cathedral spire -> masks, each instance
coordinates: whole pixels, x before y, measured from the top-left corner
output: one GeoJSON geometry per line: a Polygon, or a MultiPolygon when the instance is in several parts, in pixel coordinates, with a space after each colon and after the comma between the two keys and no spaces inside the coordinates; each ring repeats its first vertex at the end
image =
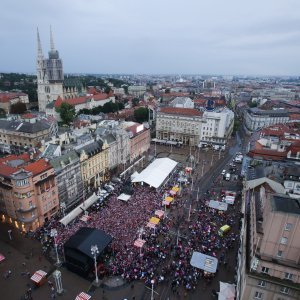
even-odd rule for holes
{"type": "Polygon", "coordinates": [[[55,51],[54,39],[53,38],[52,29],[50,25],[50,51],[55,51]]]}
{"type": "Polygon", "coordinates": [[[39,33],[38,27],[37,29],[37,42],[38,50],[37,48],[38,52],[37,55],[38,59],[43,59],[43,55],[41,43],[39,33]]]}

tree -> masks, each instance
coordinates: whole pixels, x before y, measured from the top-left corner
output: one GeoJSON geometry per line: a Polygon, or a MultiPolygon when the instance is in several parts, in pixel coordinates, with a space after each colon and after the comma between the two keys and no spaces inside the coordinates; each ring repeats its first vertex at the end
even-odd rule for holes
{"type": "Polygon", "coordinates": [[[118,109],[121,110],[125,108],[125,107],[124,103],[119,102],[117,103],[118,105],[118,109]]]}
{"type": "Polygon", "coordinates": [[[16,103],[11,105],[10,109],[10,113],[13,114],[23,114],[27,109],[26,104],[20,101],[16,103]]]}
{"type": "Polygon", "coordinates": [[[137,98],[133,98],[132,101],[132,106],[134,107],[138,105],[139,101],[139,99],[137,98]]]}
{"type": "Polygon", "coordinates": [[[60,113],[60,117],[63,123],[68,125],[72,122],[73,122],[75,115],[75,107],[72,105],[66,102],[62,102],[61,106],[55,110],[60,113]]]}
{"type": "Polygon", "coordinates": [[[142,107],[137,108],[134,112],[134,116],[136,121],[140,123],[141,123],[148,120],[148,108],[142,107]]]}

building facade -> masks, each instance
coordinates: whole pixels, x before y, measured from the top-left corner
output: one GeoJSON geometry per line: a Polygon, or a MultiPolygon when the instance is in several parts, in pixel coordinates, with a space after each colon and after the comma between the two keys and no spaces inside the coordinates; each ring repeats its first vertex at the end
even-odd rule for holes
{"type": "Polygon", "coordinates": [[[289,121],[289,116],[287,111],[283,110],[264,110],[256,108],[248,108],[244,113],[244,122],[246,129],[250,131],[254,131],[270,126],[270,125],[279,124],[285,123],[289,121]]]}
{"type": "Polygon", "coordinates": [[[75,147],[75,149],[79,156],[80,162],[81,172],[83,184],[85,190],[89,190],[92,188],[96,188],[100,186],[106,179],[107,174],[109,167],[109,148],[107,144],[104,144],[100,141],[92,141],[82,145],[75,147]]]}
{"type": "Polygon", "coordinates": [[[83,184],[81,174],[80,162],[78,154],[73,150],[72,150],[60,156],[54,158],[50,160],[50,163],[54,169],[56,177],[58,190],[59,199],[61,208],[68,210],[83,201],[83,184]]]}
{"type": "Polygon", "coordinates": [[[15,104],[19,102],[26,104],[26,107],[29,103],[29,99],[27,94],[20,92],[0,92],[0,109],[4,110],[6,114],[7,113],[11,113],[10,112],[11,105],[15,104]]]}
{"type": "Polygon", "coordinates": [[[202,126],[201,131],[200,141],[203,142],[215,144],[219,144],[226,145],[228,138],[230,138],[233,131],[234,121],[234,113],[230,109],[226,108],[221,108],[213,111],[205,111],[203,114],[203,122],[202,126]]]}
{"type": "Polygon", "coordinates": [[[194,146],[198,145],[200,141],[201,130],[203,121],[203,113],[202,113],[195,109],[181,108],[166,107],[161,109],[157,112],[156,121],[156,138],[162,140],[174,141],[179,142],[185,145],[189,145],[194,146]]]}
{"type": "Polygon", "coordinates": [[[8,120],[2,119],[0,122],[0,143],[5,144],[10,146],[27,147],[35,147],[40,145],[41,141],[46,139],[54,134],[53,129],[57,129],[57,127],[54,128],[52,124],[46,119],[36,119],[31,121],[21,120],[8,120]]]}
{"type": "Polygon", "coordinates": [[[145,128],[143,124],[136,123],[134,124],[129,126],[125,128],[129,136],[129,144],[130,162],[133,162],[139,158],[146,153],[147,153],[150,148],[150,129],[146,128],[145,128]]]}
{"type": "Polygon", "coordinates": [[[56,214],[59,208],[59,203],[58,192],[53,167],[44,159],[40,159],[36,161],[32,162],[32,158],[28,153],[21,156],[17,156],[11,155],[0,160],[0,177],[0,199],[2,220],[10,222],[17,228],[23,231],[33,231],[40,227],[54,215],[56,214]]]}
{"type": "Polygon", "coordinates": [[[299,237],[300,223],[300,211],[299,200],[295,199],[283,194],[274,193],[268,184],[264,184],[247,191],[245,195],[245,201],[250,204],[246,210],[245,224],[242,227],[242,246],[239,252],[240,261],[238,271],[238,281],[237,285],[238,295],[237,299],[262,299],[266,300],[271,299],[299,299],[300,291],[300,241],[299,237]]]}

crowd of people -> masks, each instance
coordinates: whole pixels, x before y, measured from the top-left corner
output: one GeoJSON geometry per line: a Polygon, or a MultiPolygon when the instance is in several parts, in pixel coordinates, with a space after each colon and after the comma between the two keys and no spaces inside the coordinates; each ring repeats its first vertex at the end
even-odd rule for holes
{"type": "Polygon", "coordinates": [[[163,209],[162,204],[163,199],[171,188],[182,175],[177,172],[169,181],[165,188],[159,191],[145,185],[137,185],[132,188],[134,192],[127,202],[117,199],[123,188],[123,183],[116,184],[114,190],[101,206],[96,204],[88,209],[89,218],[87,222],[80,220],[80,215],[66,227],[60,223],[58,219],[52,219],[35,234],[43,243],[45,251],[53,245],[54,241],[50,234],[52,228],[57,229],[58,233],[55,241],[61,254],[65,242],[82,227],[90,227],[100,229],[114,238],[111,245],[112,254],[107,263],[108,275],[121,275],[127,281],[141,280],[150,285],[153,279],[158,283],[166,283],[170,284],[174,293],[178,291],[179,286],[185,287],[186,291],[195,290],[200,278],[208,284],[212,281],[215,274],[209,273],[191,266],[190,261],[194,250],[218,258],[219,266],[224,264],[224,268],[228,268],[227,254],[234,245],[238,237],[233,230],[223,237],[219,236],[218,229],[225,224],[235,227],[238,220],[238,212],[236,208],[239,203],[229,206],[228,211],[221,213],[208,207],[207,203],[211,198],[222,199],[220,193],[207,193],[199,197],[194,209],[190,210],[191,216],[187,218],[185,203],[191,196],[187,191],[188,187],[182,187],[181,196],[177,194],[168,211],[168,215],[163,217],[155,229],[146,227],[147,223],[157,209],[163,209]],[[138,237],[146,241],[142,249],[137,248],[133,243],[138,237]]]}

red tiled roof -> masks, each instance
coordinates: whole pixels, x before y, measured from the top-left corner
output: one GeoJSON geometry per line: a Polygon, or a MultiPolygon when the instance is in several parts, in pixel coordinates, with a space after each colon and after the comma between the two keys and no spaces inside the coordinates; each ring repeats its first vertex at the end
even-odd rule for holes
{"type": "Polygon", "coordinates": [[[29,164],[26,166],[22,168],[27,171],[32,172],[34,176],[48,170],[52,168],[52,166],[44,159],[39,159],[39,160],[29,164]]]}
{"type": "Polygon", "coordinates": [[[110,97],[109,94],[104,93],[100,93],[92,96],[85,96],[73,98],[67,99],[61,99],[61,97],[58,97],[54,105],[56,107],[60,107],[63,102],[67,103],[74,106],[85,103],[90,99],[94,99],[94,101],[99,101],[107,99],[110,97]]]}
{"type": "Polygon", "coordinates": [[[12,99],[18,98],[18,97],[22,96],[26,96],[26,94],[21,92],[0,92],[0,102],[4,103],[8,102],[12,99]]]}
{"type": "Polygon", "coordinates": [[[160,112],[168,114],[180,115],[193,116],[202,116],[203,114],[203,113],[195,109],[185,108],[167,107],[165,107],[160,109],[160,112]]]}
{"type": "Polygon", "coordinates": [[[37,116],[31,113],[26,113],[28,114],[23,114],[22,117],[24,119],[31,119],[36,117],[37,116]]]}

